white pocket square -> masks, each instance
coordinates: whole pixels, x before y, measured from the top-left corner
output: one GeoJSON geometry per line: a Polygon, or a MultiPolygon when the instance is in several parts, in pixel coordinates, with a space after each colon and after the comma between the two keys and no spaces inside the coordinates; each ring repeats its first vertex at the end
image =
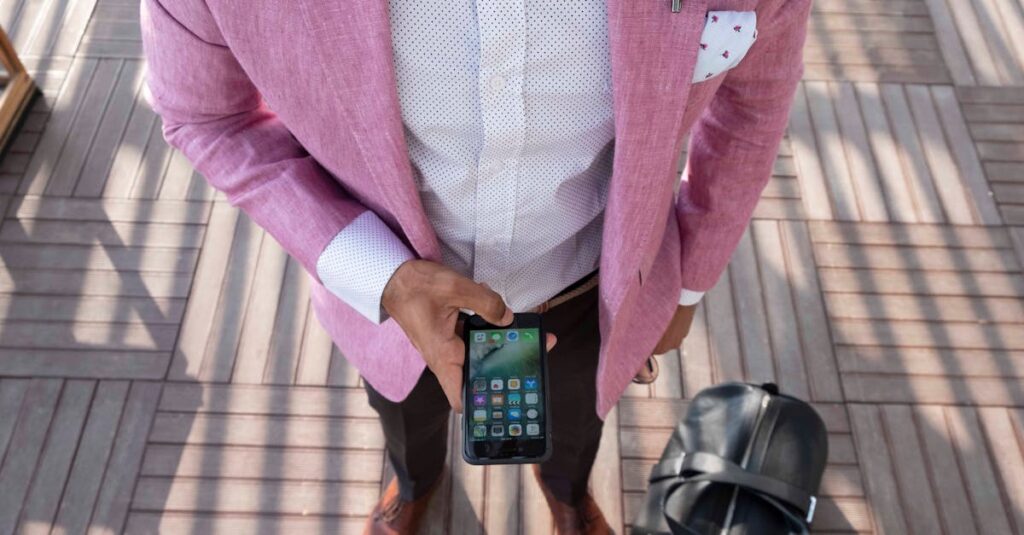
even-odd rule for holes
{"type": "Polygon", "coordinates": [[[757,38],[756,13],[752,11],[709,11],[699,45],[698,56],[694,71],[693,82],[698,83],[712,78],[738,65],[745,56],[757,38]]]}

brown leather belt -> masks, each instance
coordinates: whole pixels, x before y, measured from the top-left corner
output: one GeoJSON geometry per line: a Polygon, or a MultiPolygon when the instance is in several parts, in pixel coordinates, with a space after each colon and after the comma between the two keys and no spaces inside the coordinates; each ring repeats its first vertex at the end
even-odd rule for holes
{"type": "Polygon", "coordinates": [[[578,282],[570,289],[559,294],[534,308],[529,312],[538,313],[544,313],[559,305],[569,301],[583,294],[597,286],[599,278],[597,271],[578,282]]]}

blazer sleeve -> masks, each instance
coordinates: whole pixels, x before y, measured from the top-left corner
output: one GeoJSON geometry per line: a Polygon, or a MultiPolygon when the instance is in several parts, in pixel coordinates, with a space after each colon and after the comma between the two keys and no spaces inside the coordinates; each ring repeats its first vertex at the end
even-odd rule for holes
{"type": "Polygon", "coordinates": [[[759,17],[757,40],[741,63],[729,71],[708,108],[695,126],[688,151],[688,161],[676,204],[681,240],[682,287],[696,291],[706,291],[714,285],[726,267],[751,217],[758,200],[771,175],[778,148],[785,130],[796,87],[803,74],[803,50],[811,0],[782,0],[768,17],[759,17]]]}
{"type": "Polygon", "coordinates": [[[266,106],[260,94],[224,42],[204,2],[143,0],[141,22],[144,47],[149,66],[147,78],[151,104],[162,119],[164,138],[184,154],[214,188],[224,193],[231,204],[240,208],[257,224],[266,230],[320,282],[316,267],[318,257],[332,239],[367,208],[347,195],[340,184],[307,153],[273,111],[266,106]]]}

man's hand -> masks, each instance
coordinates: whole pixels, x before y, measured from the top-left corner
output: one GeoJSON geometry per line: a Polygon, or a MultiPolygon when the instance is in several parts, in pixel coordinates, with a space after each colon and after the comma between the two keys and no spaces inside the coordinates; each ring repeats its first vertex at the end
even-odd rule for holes
{"type": "MultiPolygon", "coordinates": [[[[513,314],[498,294],[483,284],[479,284],[442,265],[424,260],[410,260],[403,263],[394,273],[383,291],[381,302],[384,309],[398,323],[438,380],[451,405],[457,412],[461,410],[462,388],[462,369],[465,357],[465,347],[461,337],[461,325],[457,325],[459,311],[463,308],[472,310],[491,324],[503,326],[512,322],[513,314]]],[[[547,344],[549,351],[554,345],[554,336],[549,334],[547,344]]]]}
{"type": "Polygon", "coordinates": [[[679,348],[688,333],[693,320],[697,305],[692,305],[688,306],[679,306],[661,339],[658,343],[653,353],[656,354],[662,354],[674,349],[679,348]]]}

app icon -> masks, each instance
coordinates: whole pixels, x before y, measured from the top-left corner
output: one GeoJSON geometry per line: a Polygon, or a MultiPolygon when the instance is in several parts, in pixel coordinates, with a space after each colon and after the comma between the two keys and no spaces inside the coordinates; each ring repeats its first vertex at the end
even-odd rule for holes
{"type": "Polygon", "coordinates": [[[474,335],[474,342],[476,342],[481,343],[486,342],[486,333],[484,332],[475,332],[474,335]]]}
{"type": "Polygon", "coordinates": [[[526,404],[530,405],[534,405],[538,403],[538,394],[534,392],[528,392],[525,397],[526,404]]]}
{"type": "Polygon", "coordinates": [[[484,378],[475,378],[473,384],[473,392],[485,392],[487,389],[487,380],[484,378]]]}
{"type": "Polygon", "coordinates": [[[487,425],[476,425],[473,429],[473,436],[476,438],[483,438],[487,437],[487,425]]]}
{"type": "Polygon", "coordinates": [[[513,420],[520,420],[521,418],[521,409],[509,409],[508,412],[508,419],[513,420]]]}
{"type": "Polygon", "coordinates": [[[537,410],[533,408],[529,408],[527,411],[527,418],[531,419],[535,419],[539,416],[537,415],[539,414],[537,410]]]}
{"type": "Polygon", "coordinates": [[[519,338],[519,332],[514,330],[510,330],[506,332],[506,340],[509,342],[517,342],[519,338]]]}
{"type": "Polygon", "coordinates": [[[477,422],[482,422],[487,420],[487,411],[484,409],[478,409],[473,411],[473,420],[477,422]]]}
{"type": "Polygon", "coordinates": [[[491,404],[494,406],[499,406],[504,405],[505,398],[504,394],[491,394],[491,404]]]}
{"type": "Polygon", "coordinates": [[[536,336],[534,332],[531,330],[524,330],[521,334],[525,340],[531,341],[535,340],[536,336]]]}
{"type": "Polygon", "coordinates": [[[498,342],[502,339],[502,335],[501,332],[494,332],[491,334],[491,338],[492,342],[498,342]]]}
{"type": "Polygon", "coordinates": [[[528,423],[526,427],[526,433],[531,436],[535,436],[540,434],[540,428],[539,424],[535,423],[528,423]]]}
{"type": "Polygon", "coordinates": [[[509,427],[509,436],[518,436],[522,435],[522,426],[519,424],[510,424],[509,427]]]}
{"type": "Polygon", "coordinates": [[[521,395],[518,393],[510,393],[507,398],[508,402],[508,405],[512,407],[516,407],[520,406],[521,402],[521,395]]]}
{"type": "Polygon", "coordinates": [[[499,420],[503,419],[505,413],[501,410],[492,410],[491,417],[491,419],[495,420],[499,420]]]}
{"type": "Polygon", "coordinates": [[[516,378],[508,378],[507,385],[509,390],[516,390],[520,389],[521,384],[520,379],[516,378]]]}
{"type": "Polygon", "coordinates": [[[496,379],[491,379],[490,388],[493,391],[501,391],[503,388],[503,380],[499,378],[494,378],[496,379]]]}
{"type": "Polygon", "coordinates": [[[493,424],[491,427],[491,436],[504,436],[504,426],[500,424],[493,424]]]}
{"type": "Polygon", "coordinates": [[[526,390],[537,390],[538,383],[536,377],[527,377],[524,382],[526,390]]]}
{"type": "Polygon", "coordinates": [[[474,406],[482,406],[486,404],[486,398],[487,398],[486,394],[480,393],[474,395],[473,400],[474,406]]]}

